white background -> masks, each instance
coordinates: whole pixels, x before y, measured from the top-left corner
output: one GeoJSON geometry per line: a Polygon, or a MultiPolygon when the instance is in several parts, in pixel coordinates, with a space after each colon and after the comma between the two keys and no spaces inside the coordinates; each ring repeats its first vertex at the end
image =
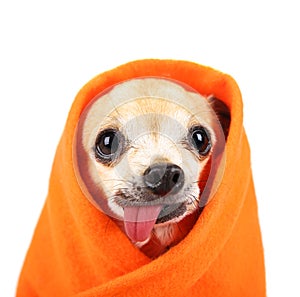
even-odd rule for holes
{"type": "Polygon", "coordinates": [[[265,250],[268,296],[300,296],[300,248],[299,237],[300,233],[299,156],[299,109],[300,29],[299,4],[295,1],[161,1],[0,1],[0,139],[1,143],[0,166],[1,173],[0,196],[0,296],[13,296],[20,269],[47,192],[48,180],[55,150],[61,134],[72,102],[78,90],[95,75],[125,62],[142,58],[161,58],[184,59],[211,66],[232,75],[238,83],[243,94],[245,118],[244,122],[252,150],[252,164],[256,188],[261,226],[265,250]]]}

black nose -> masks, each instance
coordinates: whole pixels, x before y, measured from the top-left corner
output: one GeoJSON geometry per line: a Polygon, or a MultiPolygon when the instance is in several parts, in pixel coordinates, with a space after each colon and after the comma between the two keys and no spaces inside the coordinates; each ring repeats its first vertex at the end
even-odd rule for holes
{"type": "Polygon", "coordinates": [[[178,166],[174,164],[166,163],[159,163],[152,165],[147,168],[144,173],[144,182],[148,189],[155,194],[163,196],[169,193],[175,194],[179,192],[182,187],[184,183],[184,174],[182,169],[178,166]]]}

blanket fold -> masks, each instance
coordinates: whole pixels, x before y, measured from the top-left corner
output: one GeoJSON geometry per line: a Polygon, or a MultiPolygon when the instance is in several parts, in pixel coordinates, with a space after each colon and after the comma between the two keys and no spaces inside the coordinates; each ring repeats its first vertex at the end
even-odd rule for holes
{"type": "Polygon", "coordinates": [[[153,60],[149,59],[131,62],[97,76],[85,85],[78,94],[71,108],[63,134],[57,149],[50,178],[48,195],[30,245],[18,283],[17,296],[145,296],[220,296],[225,297],[244,296],[265,296],[265,275],[263,253],[254,187],[251,172],[249,147],[243,126],[242,100],[238,86],[231,77],[208,67],[185,61],[163,60],[153,60]],[[212,94],[226,103],[231,111],[231,123],[226,145],[226,162],[223,178],[214,196],[207,205],[190,233],[177,245],[155,260],[151,260],[136,248],[110,218],[93,206],[82,192],[75,173],[73,155],[73,142],[77,124],[84,109],[95,96],[105,89],[125,80],[146,76],[153,76],[169,78],[185,83],[205,96],[212,94]]]}

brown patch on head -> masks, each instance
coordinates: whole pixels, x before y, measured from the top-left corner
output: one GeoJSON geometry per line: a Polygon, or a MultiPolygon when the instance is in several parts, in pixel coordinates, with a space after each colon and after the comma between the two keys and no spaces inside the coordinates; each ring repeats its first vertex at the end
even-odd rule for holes
{"type": "Polygon", "coordinates": [[[221,100],[213,96],[208,97],[208,101],[216,114],[219,120],[222,127],[222,131],[224,134],[226,140],[229,132],[231,117],[230,111],[227,105],[221,100]]]}

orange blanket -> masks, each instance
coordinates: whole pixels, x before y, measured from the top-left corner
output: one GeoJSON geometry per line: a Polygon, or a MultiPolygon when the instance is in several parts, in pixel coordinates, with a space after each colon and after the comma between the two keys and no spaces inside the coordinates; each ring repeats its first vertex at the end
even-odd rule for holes
{"type": "Polygon", "coordinates": [[[71,108],[63,134],[57,150],[50,179],[49,192],[32,240],[20,277],[16,296],[158,296],[218,296],[227,297],[243,296],[256,297],[265,296],[265,276],[262,243],[257,214],[257,207],[251,172],[249,148],[243,125],[242,101],[238,87],[231,77],[207,67],[184,61],[160,60],[143,60],[130,63],[99,75],[84,86],[77,96],[71,108]],[[106,215],[95,208],[83,194],[75,176],[72,157],[72,144],[77,123],[83,110],[92,98],[108,87],[125,80],[144,76],[155,76],[171,78],[189,85],[200,93],[207,95],[212,94],[221,99],[229,106],[231,113],[231,124],[226,146],[226,163],[223,178],[213,199],[208,203],[194,227],[184,240],[157,259],[151,260],[133,246],[127,237],[106,215]]]}

